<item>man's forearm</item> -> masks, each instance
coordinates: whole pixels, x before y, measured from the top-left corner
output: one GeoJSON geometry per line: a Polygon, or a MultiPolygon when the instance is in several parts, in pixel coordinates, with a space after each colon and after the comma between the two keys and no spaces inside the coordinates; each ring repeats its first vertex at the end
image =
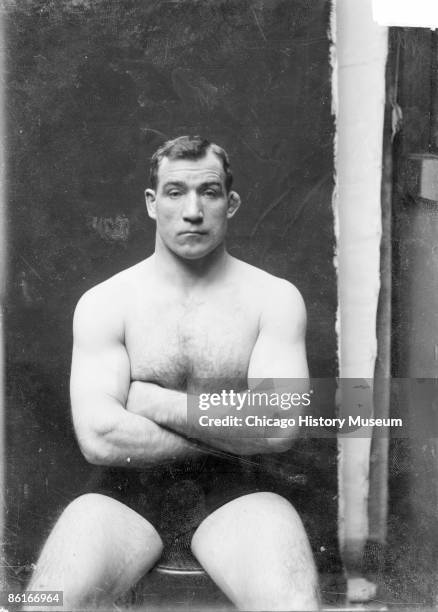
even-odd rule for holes
{"type": "Polygon", "coordinates": [[[154,383],[137,381],[133,381],[130,386],[126,407],[127,411],[144,417],[151,420],[155,423],[172,431],[178,433],[178,435],[188,438],[190,433],[187,421],[187,397],[185,393],[164,388],[154,383]]]}
{"type": "Polygon", "coordinates": [[[91,463],[99,465],[142,467],[146,465],[171,462],[189,456],[197,455],[206,452],[200,445],[173,431],[168,430],[159,424],[148,418],[123,410],[115,403],[107,405],[101,409],[105,413],[100,421],[102,425],[97,428],[76,428],[78,441],[85,456],[91,463]]]}
{"type": "Polygon", "coordinates": [[[227,436],[225,427],[219,434],[220,430],[207,427],[201,427],[195,419],[187,419],[187,393],[167,389],[153,383],[134,381],[131,385],[127,405],[127,410],[143,416],[166,428],[182,436],[198,440],[211,447],[227,453],[245,455],[283,451],[290,447],[290,441],[283,438],[251,437],[240,438],[227,436]]]}

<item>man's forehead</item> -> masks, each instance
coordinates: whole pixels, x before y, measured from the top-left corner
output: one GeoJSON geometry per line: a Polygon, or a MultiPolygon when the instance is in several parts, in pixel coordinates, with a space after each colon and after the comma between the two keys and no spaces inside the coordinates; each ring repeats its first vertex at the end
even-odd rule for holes
{"type": "Polygon", "coordinates": [[[165,157],[161,160],[158,169],[158,183],[166,183],[173,180],[177,181],[218,180],[224,183],[225,179],[225,174],[221,160],[213,152],[209,151],[203,158],[197,159],[172,159],[165,157]]]}

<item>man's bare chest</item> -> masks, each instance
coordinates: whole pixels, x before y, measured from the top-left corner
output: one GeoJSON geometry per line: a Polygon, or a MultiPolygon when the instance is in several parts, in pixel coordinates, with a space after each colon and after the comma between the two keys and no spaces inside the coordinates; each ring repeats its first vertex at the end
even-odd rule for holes
{"type": "Polygon", "coordinates": [[[256,309],[228,301],[211,299],[205,300],[191,300],[184,303],[172,303],[156,300],[146,301],[131,309],[126,325],[125,342],[130,359],[132,379],[155,382],[167,387],[176,389],[211,388],[213,378],[219,384],[225,385],[227,380],[235,380],[246,381],[249,360],[258,334],[258,318],[256,309]]]}

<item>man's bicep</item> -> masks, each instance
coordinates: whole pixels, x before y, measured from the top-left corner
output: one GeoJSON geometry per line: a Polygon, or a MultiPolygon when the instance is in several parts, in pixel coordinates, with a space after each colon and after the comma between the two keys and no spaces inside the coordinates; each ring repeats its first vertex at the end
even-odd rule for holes
{"type": "Polygon", "coordinates": [[[93,295],[82,298],[77,307],[74,319],[74,339],[70,387],[73,415],[78,415],[85,410],[96,410],[100,407],[107,404],[125,406],[129,390],[130,378],[130,368],[129,359],[123,341],[123,321],[121,321],[116,309],[112,306],[101,307],[100,300],[93,295]]]}
{"type": "Polygon", "coordinates": [[[249,380],[253,379],[308,378],[308,370],[305,346],[306,314],[304,303],[300,293],[289,283],[284,282],[279,286],[277,291],[271,298],[261,317],[260,331],[251,356],[248,372],[249,380]]]}
{"type": "Polygon", "coordinates": [[[299,341],[291,342],[285,339],[279,339],[271,337],[267,334],[261,334],[258,339],[252,353],[248,371],[248,379],[251,387],[251,381],[259,381],[265,379],[307,379],[309,375],[304,341],[299,341]]]}
{"type": "Polygon", "coordinates": [[[130,379],[129,372],[129,361],[123,344],[108,343],[108,345],[94,348],[84,348],[79,345],[73,347],[72,365],[70,386],[72,403],[78,400],[82,400],[92,395],[100,395],[111,398],[125,406],[128,395],[130,379]]]}

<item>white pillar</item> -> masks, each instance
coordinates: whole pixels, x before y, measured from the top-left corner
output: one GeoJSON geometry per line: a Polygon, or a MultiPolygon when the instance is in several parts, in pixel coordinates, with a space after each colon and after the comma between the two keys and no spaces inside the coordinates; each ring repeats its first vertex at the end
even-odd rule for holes
{"type": "MultiPolygon", "coordinates": [[[[336,73],[334,81],[334,101],[337,117],[336,169],[337,179],[337,196],[334,204],[337,223],[338,306],[338,322],[340,377],[373,379],[377,347],[376,332],[376,318],[379,289],[379,255],[381,232],[381,208],[380,199],[383,126],[385,95],[385,70],[387,51],[387,28],[375,24],[372,19],[371,0],[335,0],[335,33],[336,73]]],[[[368,534],[368,516],[367,509],[369,480],[370,436],[362,438],[343,435],[339,439],[339,534],[341,549],[348,573],[359,567],[368,534]]],[[[349,583],[351,599],[367,599],[366,593],[357,597],[351,592],[356,589],[349,583]]],[[[344,405],[341,411],[348,414],[349,407],[344,405]]]]}

